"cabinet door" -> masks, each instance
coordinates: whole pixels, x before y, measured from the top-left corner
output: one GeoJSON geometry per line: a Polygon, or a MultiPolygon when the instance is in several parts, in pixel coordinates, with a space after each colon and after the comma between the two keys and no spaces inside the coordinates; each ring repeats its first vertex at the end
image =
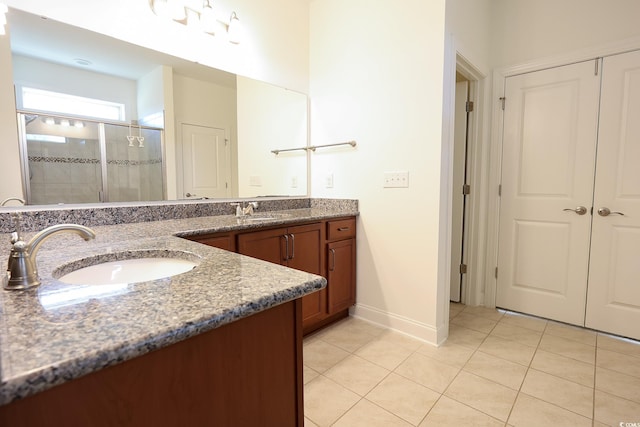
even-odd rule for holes
{"type": "Polygon", "coordinates": [[[279,229],[260,231],[243,234],[238,235],[238,253],[277,264],[286,265],[287,262],[285,240],[286,228],[279,229]]]}
{"type": "MultiPolygon", "coordinates": [[[[321,245],[322,241],[322,229],[321,224],[312,224],[303,226],[291,227],[287,230],[289,237],[289,257],[288,266],[296,269],[315,274],[322,275],[321,245]]],[[[307,326],[323,318],[326,312],[326,290],[325,289],[307,295],[302,298],[302,312],[303,326],[307,326]]]]}
{"type": "Polygon", "coordinates": [[[230,234],[228,235],[208,235],[204,236],[186,237],[191,240],[210,246],[230,251],[235,251],[235,236],[230,234]]]}
{"type": "Polygon", "coordinates": [[[356,255],[355,238],[331,243],[327,245],[328,280],[329,310],[329,314],[333,314],[349,307],[355,304],[355,294],[356,274],[355,270],[356,260],[356,255]]]}

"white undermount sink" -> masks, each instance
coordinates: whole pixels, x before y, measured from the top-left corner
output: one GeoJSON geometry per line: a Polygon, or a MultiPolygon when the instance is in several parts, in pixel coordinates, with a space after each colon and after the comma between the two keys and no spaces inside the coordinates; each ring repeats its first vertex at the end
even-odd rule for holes
{"type": "Polygon", "coordinates": [[[104,285],[133,283],[149,281],[173,276],[193,270],[198,264],[190,260],[179,258],[153,257],[138,258],[121,260],[100,263],[81,268],[66,274],[58,278],[59,281],[70,284],[85,285],[104,285]]]}

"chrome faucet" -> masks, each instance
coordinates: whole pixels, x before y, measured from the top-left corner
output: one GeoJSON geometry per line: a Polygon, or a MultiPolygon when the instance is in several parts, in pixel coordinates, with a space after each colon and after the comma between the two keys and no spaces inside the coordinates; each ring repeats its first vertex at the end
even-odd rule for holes
{"type": "Polygon", "coordinates": [[[238,202],[236,203],[231,203],[231,206],[236,206],[236,217],[242,218],[243,217],[252,215],[258,207],[258,202],[247,202],[245,206],[245,202],[238,202]]]}
{"type": "Polygon", "coordinates": [[[12,234],[11,242],[12,246],[6,274],[3,278],[3,287],[6,289],[23,289],[38,286],[40,282],[37,271],[36,256],[41,244],[55,233],[69,231],[79,235],[86,241],[95,238],[95,233],[89,228],[80,225],[72,224],[61,224],[48,227],[34,235],[31,240],[27,243],[23,241],[18,230],[12,234]]]}

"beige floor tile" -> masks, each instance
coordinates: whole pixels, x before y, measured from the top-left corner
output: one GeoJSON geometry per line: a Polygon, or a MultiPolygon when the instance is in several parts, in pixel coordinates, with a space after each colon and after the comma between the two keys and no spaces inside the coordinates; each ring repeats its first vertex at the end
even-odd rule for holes
{"type": "Polygon", "coordinates": [[[397,416],[414,425],[418,425],[439,398],[440,394],[396,374],[392,373],[387,377],[366,396],[368,400],[376,404],[397,416]]]}
{"type": "Polygon", "coordinates": [[[595,347],[552,335],[544,334],[539,345],[539,349],[540,349],[567,357],[587,363],[594,364],[595,360],[595,347]]]}
{"type": "Polygon", "coordinates": [[[368,321],[361,319],[357,317],[350,316],[343,320],[339,322],[339,327],[346,327],[350,330],[354,332],[361,333],[365,333],[371,335],[377,336],[388,330],[386,328],[368,321]]]}
{"type": "Polygon", "coordinates": [[[518,343],[514,341],[504,339],[489,335],[479,348],[479,350],[497,357],[527,366],[530,364],[536,349],[533,347],[518,343]]]}
{"type": "Polygon", "coordinates": [[[542,332],[536,331],[518,326],[500,322],[491,332],[490,335],[499,337],[505,339],[518,342],[518,343],[530,346],[537,347],[542,336],[542,332]]]}
{"type": "Polygon", "coordinates": [[[595,392],[595,405],[594,416],[595,420],[610,426],[618,426],[622,423],[640,423],[640,404],[608,394],[597,389],[595,392]]]}
{"type": "Polygon", "coordinates": [[[408,427],[412,425],[365,399],[363,399],[359,402],[334,424],[335,427],[408,427]]]}
{"type": "Polygon", "coordinates": [[[465,311],[464,311],[452,319],[450,323],[480,332],[485,333],[489,333],[494,328],[498,321],[487,319],[487,318],[469,314],[465,311]]]}
{"type": "Polygon", "coordinates": [[[458,427],[462,426],[485,427],[502,427],[505,423],[490,416],[470,407],[445,396],[442,396],[434,406],[425,419],[420,425],[420,427],[458,427]]]}
{"type": "Polygon", "coordinates": [[[406,360],[394,371],[399,375],[416,382],[437,392],[442,393],[458,374],[459,369],[422,355],[418,353],[414,353],[406,360]]]}
{"type": "Polygon", "coordinates": [[[465,306],[464,313],[482,317],[495,321],[499,320],[503,317],[504,313],[494,308],[489,308],[481,306],[465,306]]]}
{"type": "Polygon", "coordinates": [[[640,360],[636,357],[599,348],[598,348],[597,353],[596,364],[597,366],[640,378],[640,360]]]}
{"type": "Polygon", "coordinates": [[[522,386],[521,391],[526,394],[589,418],[593,415],[593,388],[588,387],[533,369],[529,369],[522,386]]]}
{"type": "Polygon", "coordinates": [[[305,365],[303,367],[303,374],[304,384],[306,384],[321,374],[309,367],[305,365]]]}
{"type": "Polygon", "coordinates": [[[522,327],[540,332],[544,331],[547,323],[547,320],[542,319],[522,314],[510,312],[505,313],[500,322],[522,327]]]}
{"type": "Polygon", "coordinates": [[[519,394],[507,424],[519,427],[563,426],[580,427],[590,427],[592,423],[591,419],[572,412],[523,393],[519,394]]]}
{"type": "Polygon", "coordinates": [[[412,351],[415,351],[424,344],[421,341],[398,332],[390,331],[386,331],[379,335],[377,339],[380,341],[405,348],[412,351]]]}
{"type": "Polygon", "coordinates": [[[303,346],[303,364],[309,367],[320,373],[324,372],[349,355],[347,351],[328,343],[318,339],[311,342],[303,346]]]}
{"type": "Polygon", "coordinates": [[[583,328],[552,321],[549,321],[544,333],[579,342],[586,345],[595,346],[596,344],[597,332],[583,328]]]}
{"type": "Polygon", "coordinates": [[[451,319],[463,311],[466,307],[465,305],[458,303],[450,303],[449,308],[449,319],[451,319]]]}
{"type": "Polygon", "coordinates": [[[347,323],[346,323],[325,330],[319,333],[319,338],[328,343],[352,353],[377,337],[374,335],[360,331],[359,328],[353,328],[347,323]]]}
{"type": "Polygon", "coordinates": [[[532,368],[590,387],[594,387],[594,366],[590,364],[542,350],[537,350],[531,364],[532,368]]]}
{"type": "Polygon", "coordinates": [[[488,334],[480,332],[456,325],[450,323],[449,328],[449,332],[447,342],[453,343],[464,346],[474,349],[478,348],[486,338],[488,334]]]}
{"type": "Polygon", "coordinates": [[[338,363],[324,373],[324,375],[341,385],[361,396],[365,395],[377,385],[384,378],[388,375],[390,371],[357,356],[351,355],[338,363]]]}
{"type": "Polygon", "coordinates": [[[419,353],[432,358],[448,364],[455,367],[462,367],[469,359],[475,350],[458,344],[447,342],[438,347],[428,344],[423,344],[418,350],[419,353]]]}
{"type": "Polygon", "coordinates": [[[598,421],[594,421],[593,423],[593,427],[611,427],[608,424],[602,423],[598,421]]]}
{"type": "Polygon", "coordinates": [[[640,358],[640,342],[632,340],[601,333],[598,333],[597,342],[597,347],[621,353],[640,358]]]}
{"type": "Polygon", "coordinates": [[[392,370],[402,363],[413,351],[403,347],[398,346],[383,340],[375,339],[359,349],[354,353],[358,356],[387,369],[392,370]]]}
{"type": "Polygon", "coordinates": [[[481,377],[487,379],[518,391],[527,372],[527,367],[514,362],[509,361],[478,351],[477,351],[463,368],[466,371],[481,377]]]}
{"type": "Polygon", "coordinates": [[[319,427],[305,416],[304,423],[304,427],[319,427]]]}
{"type": "Polygon", "coordinates": [[[517,395],[517,391],[469,373],[462,371],[455,379],[444,393],[446,396],[472,407],[502,421],[506,421],[510,412],[517,395]]]}
{"type": "Polygon", "coordinates": [[[330,426],[360,400],[359,396],[322,375],[307,384],[304,389],[304,406],[305,416],[320,427],[330,426]]]}
{"type": "Polygon", "coordinates": [[[596,389],[600,390],[613,395],[639,403],[640,403],[640,380],[636,377],[599,367],[596,367],[596,389]]]}

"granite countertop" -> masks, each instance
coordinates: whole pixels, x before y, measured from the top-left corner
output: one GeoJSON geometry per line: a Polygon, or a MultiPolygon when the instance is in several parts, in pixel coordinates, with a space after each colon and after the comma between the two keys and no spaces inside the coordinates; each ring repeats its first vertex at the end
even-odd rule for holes
{"type": "MultiPolygon", "coordinates": [[[[345,216],[358,215],[353,209],[307,208],[257,214],[255,216],[269,219],[254,221],[238,219],[230,215],[214,216],[91,227],[96,233],[96,239],[86,242],[71,233],[60,233],[44,241],[37,255],[37,264],[42,284],[37,288],[20,291],[0,290],[0,406],[62,383],[149,352],[321,289],[326,286],[326,280],[321,277],[204,245],[177,237],[231,230],[244,230],[345,216]],[[86,286],[65,284],[53,278],[60,276],[56,269],[70,262],[80,262],[87,257],[100,256],[106,260],[123,251],[150,251],[156,256],[178,255],[195,261],[200,264],[192,271],[168,278],[135,284],[86,286]]],[[[9,243],[0,245],[0,260],[7,260],[10,248],[9,243]]],[[[8,243],[9,235],[3,234],[0,238],[8,243]]],[[[27,242],[34,233],[24,233],[27,242]]]]}

